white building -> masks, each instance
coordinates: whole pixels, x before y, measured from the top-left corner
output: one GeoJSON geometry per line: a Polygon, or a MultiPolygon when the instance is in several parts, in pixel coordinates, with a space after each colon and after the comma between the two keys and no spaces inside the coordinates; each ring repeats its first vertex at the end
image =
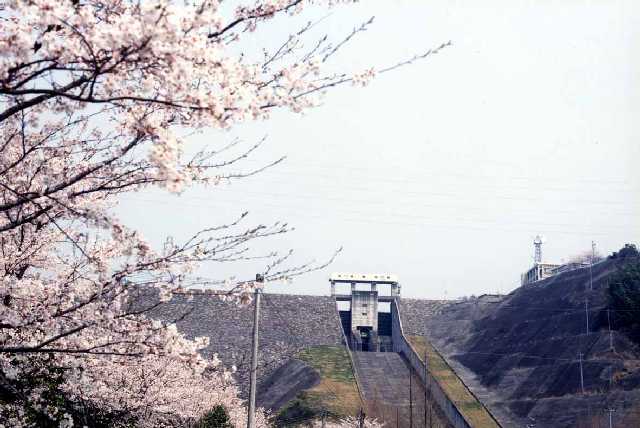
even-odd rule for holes
{"type": "Polygon", "coordinates": [[[547,278],[556,274],[556,270],[561,267],[561,265],[550,263],[536,262],[530,269],[521,275],[521,285],[525,285],[547,278]]]}

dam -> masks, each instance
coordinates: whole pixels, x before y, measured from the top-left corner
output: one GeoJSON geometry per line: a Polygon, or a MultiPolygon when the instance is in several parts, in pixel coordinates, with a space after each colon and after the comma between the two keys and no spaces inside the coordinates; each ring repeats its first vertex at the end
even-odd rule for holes
{"type": "MultiPolygon", "coordinates": [[[[491,416],[478,425],[468,413],[467,408],[484,408],[474,397],[473,407],[451,395],[427,367],[426,351],[423,356],[415,339],[424,333],[424,317],[437,311],[444,303],[436,301],[401,298],[401,288],[396,275],[340,273],[329,276],[330,296],[308,296],[263,293],[259,326],[258,405],[269,408],[275,415],[321,382],[312,368],[301,361],[301,355],[313,349],[345,349],[342,363],[352,372],[357,396],[355,406],[368,416],[385,422],[385,426],[422,426],[467,428],[477,426],[500,426],[491,416]]],[[[149,291],[139,294],[137,304],[149,305],[151,317],[176,325],[179,331],[189,338],[209,336],[209,345],[201,351],[207,357],[216,356],[232,370],[243,395],[247,393],[250,364],[251,334],[253,323],[253,308],[221,300],[216,293],[205,290],[188,290],[175,294],[169,302],[158,304],[157,298],[149,291]]],[[[456,376],[452,368],[446,375],[456,376]]]]}

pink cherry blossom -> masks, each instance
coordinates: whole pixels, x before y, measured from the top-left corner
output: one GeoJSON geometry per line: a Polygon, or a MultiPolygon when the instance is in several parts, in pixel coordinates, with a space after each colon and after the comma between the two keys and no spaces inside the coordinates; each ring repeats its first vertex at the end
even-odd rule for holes
{"type": "MultiPolygon", "coordinates": [[[[182,243],[168,238],[161,249],[153,248],[140,233],[121,223],[112,213],[120,195],[158,186],[176,194],[195,183],[212,186],[258,172],[232,173],[227,169],[250,153],[226,159],[217,145],[186,158],[187,133],[198,131],[229,130],[242,121],[268,119],[274,109],[302,112],[317,105],[323,91],[349,81],[364,86],[376,75],[373,69],[352,76],[326,69],[327,60],[336,50],[325,39],[303,42],[309,25],[297,30],[279,48],[253,57],[240,53],[255,41],[255,35],[276,17],[303,13],[305,4],[332,6],[340,1],[264,0],[244,2],[232,11],[215,0],[176,2],[161,0],[134,2],[110,0],[8,0],[0,10],[0,275],[0,382],[13,391],[16,400],[0,412],[0,422],[14,427],[27,424],[27,408],[66,426],[74,426],[73,416],[45,399],[46,387],[19,382],[31,376],[50,376],[52,368],[65,373],[59,386],[69,399],[92,403],[125,414],[146,426],[183,426],[219,403],[227,407],[236,426],[241,426],[245,410],[230,376],[216,360],[204,360],[197,351],[206,345],[206,339],[186,340],[172,324],[150,320],[145,313],[184,288],[194,285],[219,287],[221,296],[248,305],[258,284],[249,279],[226,280],[196,277],[199,265],[249,259],[249,245],[253,240],[287,233],[287,224],[247,225],[246,212],[227,222],[198,232],[182,243]],[[160,299],[144,305],[131,304],[145,286],[160,299]]],[[[263,273],[267,281],[287,280],[315,266],[283,267],[291,255],[272,253],[256,257],[267,262],[263,273]]]]}

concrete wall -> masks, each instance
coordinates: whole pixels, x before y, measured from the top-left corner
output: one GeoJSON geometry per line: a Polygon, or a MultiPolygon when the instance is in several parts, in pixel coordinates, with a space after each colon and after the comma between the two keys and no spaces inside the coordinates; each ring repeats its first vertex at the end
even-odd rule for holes
{"type": "Polygon", "coordinates": [[[354,332],[358,326],[369,326],[375,331],[377,331],[378,325],[378,308],[377,291],[352,291],[351,310],[351,328],[354,332]]]}
{"type": "MultiPolygon", "coordinates": [[[[347,336],[344,330],[341,327],[342,337],[342,342],[346,349],[349,357],[349,361],[356,384],[360,400],[361,408],[364,408],[364,399],[361,386],[361,378],[354,360],[353,354],[350,348],[350,340],[347,336]]],[[[336,310],[337,313],[337,307],[336,310]]]]}
{"type": "Polygon", "coordinates": [[[472,426],[465,418],[434,377],[425,370],[425,365],[415,350],[411,345],[404,334],[401,317],[397,303],[393,301],[391,305],[392,321],[392,334],[394,351],[402,354],[407,360],[415,372],[420,378],[423,383],[429,390],[434,400],[452,425],[457,428],[472,428],[472,426]]]}

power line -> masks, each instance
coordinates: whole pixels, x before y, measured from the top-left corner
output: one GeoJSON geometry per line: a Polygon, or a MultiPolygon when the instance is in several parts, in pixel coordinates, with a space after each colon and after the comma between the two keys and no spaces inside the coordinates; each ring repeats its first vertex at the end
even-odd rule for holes
{"type": "MultiPolygon", "coordinates": [[[[559,362],[570,362],[575,363],[580,361],[576,358],[546,357],[516,352],[506,353],[494,352],[472,351],[465,351],[463,352],[457,352],[451,353],[450,357],[455,357],[465,355],[483,355],[490,356],[513,357],[518,357],[524,359],[529,359],[559,362]]],[[[605,363],[626,361],[628,362],[632,361],[635,362],[640,361],[640,358],[631,359],[633,358],[607,359],[597,359],[593,358],[591,359],[581,360],[584,362],[590,362],[605,363]]]]}
{"type": "MultiPolygon", "coordinates": [[[[552,308],[531,306],[527,305],[507,304],[499,302],[493,303],[501,308],[519,308],[532,310],[537,311],[565,312],[568,313],[580,313],[585,311],[581,308],[573,306],[568,306],[564,308],[560,308],[556,307],[552,308]]],[[[597,312],[602,312],[608,310],[612,312],[640,312],[640,309],[618,309],[605,307],[593,308],[589,309],[590,313],[597,312]]],[[[451,302],[451,304],[455,304],[459,302],[453,301],[445,301],[447,302],[451,302]]],[[[474,320],[472,319],[460,319],[463,321],[474,320]]],[[[467,302],[461,302],[459,303],[469,303],[467,302]]],[[[533,319],[534,321],[537,319],[533,319]]]]}
{"type": "MultiPolygon", "coordinates": [[[[532,177],[520,175],[511,175],[503,174],[489,175],[483,174],[483,175],[463,173],[448,171],[428,172],[424,169],[411,171],[406,169],[406,165],[397,165],[395,166],[385,163],[385,171],[399,171],[413,173],[406,180],[422,179],[424,176],[433,177],[458,177],[472,180],[485,179],[498,179],[511,181],[516,180],[533,182],[538,189],[538,183],[546,181],[552,183],[556,183],[560,180],[566,180],[563,178],[541,177],[532,177]]],[[[363,167],[356,164],[340,165],[333,162],[329,164],[314,163],[296,160],[288,160],[283,163],[281,167],[283,170],[290,166],[298,166],[303,167],[303,173],[307,174],[310,168],[328,171],[361,171],[370,173],[372,169],[368,167],[363,167]]],[[[578,183],[601,184],[609,189],[613,185],[629,185],[630,181],[619,180],[587,179],[583,178],[575,177],[572,180],[578,183]]],[[[252,159],[246,159],[244,162],[262,165],[264,162],[252,159]]],[[[266,170],[271,173],[281,173],[281,170],[266,170]]],[[[326,175],[324,176],[335,177],[335,175],[326,175]]],[[[574,190],[571,188],[564,188],[568,190],[574,190]]],[[[291,173],[296,173],[296,171],[291,171],[291,173]]]]}
{"type": "MultiPolygon", "coordinates": [[[[403,191],[412,195],[451,196],[460,194],[448,192],[437,192],[421,190],[410,190],[414,187],[419,186],[423,189],[425,185],[437,184],[439,188],[443,187],[441,182],[435,183],[426,178],[419,180],[395,179],[385,176],[383,180],[375,180],[376,176],[361,177],[358,181],[365,181],[376,186],[374,187],[357,186],[350,184],[345,184],[345,177],[327,174],[327,178],[340,179],[336,181],[309,182],[307,187],[331,189],[348,190],[360,192],[364,191],[369,192],[375,190],[377,194],[394,191],[394,183],[401,185],[403,191]]],[[[532,191],[543,192],[547,198],[552,195],[563,196],[562,200],[566,200],[566,194],[570,194],[574,198],[578,190],[570,188],[548,188],[524,186],[512,186],[479,184],[476,180],[473,184],[473,190],[481,192],[491,198],[518,200],[539,201],[546,198],[542,196],[532,197],[532,191]],[[503,192],[523,193],[527,192],[529,196],[510,195],[500,194],[496,195],[496,191],[503,192]]],[[[265,171],[265,175],[259,176],[262,184],[271,185],[290,184],[291,180],[284,180],[272,179],[269,174],[281,175],[289,178],[294,175],[298,180],[303,177],[315,176],[306,171],[299,173],[282,173],[265,171]]],[[[602,205],[627,204],[624,200],[615,200],[573,199],[569,198],[569,202],[602,205]]],[[[620,197],[624,198],[628,193],[633,193],[634,189],[622,189],[620,197]]],[[[469,188],[469,184],[454,184],[459,187],[469,188]]],[[[589,189],[588,197],[593,194],[593,190],[589,189]]],[[[611,189],[607,188],[609,196],[611,189]]],[[[357,180],[350,175],[350,179],[357,180]]],[[[449,186],[454,185],[449,182],[449,186]]]]}
{"type": "MultiPolygon", "coordinates": [[[[244,194],[264,195],[281,198],[284,197],[294,197],[309,199],[318,199],[318,195],[324,195],[321,199],[341,201],[338,198],[325,196],[328,192],[321,192],[308,196],[301,194],[284,193],[280,192],[258,191],[252,191],[244,189],[233,189],[219,186],[215,189],[219,191],[238,192],[244,194]]],[[[430,197],[445,197],[452,198],[456,200],[464,200],[469,198],[470,194],[465,192],[458,193],[446,192],[435,192],[413,191],[403,187],[399,189],[390,189],[395,196],[400,190],[403,197],[414,195],[421,198],[430,197]]],[[[498,195],[488,191],[486,197],[492,200],[496,199],[514,201],[532,202],[549,201],[548,195],[539,197],[533,197],[529,196],[525,197],[506,195],[498,195]]],[[[604,205],[608,211],[612,205],[627,205],[629,200],[621,201],[605,201],[601,199],[589,200],[573,200],[562,198],[562,203],[604,205]]],[[[343,192],[346,190],[352,190],[360,195],[364,191],[374,192],[373,198],[380,198],[381,189],[368,187],[357,187],[341,184],[335,189],[343,192]]],[[[284,181],[276,184],[291,183],[291,181],[284,181]]],[[[342,202],[346,201],[343,198],[342,202]]],[[[477,196],[479,194],[473,193],[477,196]]]]}
{"type": "MultiPolygon", "coordinates": [[[[356,203],[360,206],[367,204],[378,205],[384,207],[388,207],[388,198],[383,198],[378,190],[369,188],[352,189],[359,195],[363,195],[363,191],[368,191],[373,193],[369,197],[364,199],[327,196],[336,193],[326,189],[312,193],[276,193],[265,191],[253,191],[244,189],[237,184],[233,189],[228,186],[219,185],[211,190],[215,192],[246,196],[251,195],[259,197],[261,201],[266,200],[272,200],[277,197],[279,200],[288,199],[298,199],[318,201],[329,201],[345,203],[356,203]]],[[[476,203],[464,205],[447,205],[443,203],[424,203],[425,196],[434,196],[432,195],[413,192],[404,189],[395,189],[393,195],[402,194],[404,203],[409,202],[420,202],[416,207],[429,208],[447,208],[471,210],[478,207],[476,203]],[[407,200],[407,195],[417,194],[418,199],[412,200],[407,200]]],[[[614,214],[621,215],[635,216],[637,211],[612,211],[610,206],[608,206],[600,212],[592,210],[590,212],[610,215],[614,214]]],[[[575,209],[570,210],[554,209],[546,209],[544,214],[575,214],[575,209]]],[[[452,196],[451,200],[460,201],[467,201],[469,194],[446,194],[446,196],[452,196]]],[[[210,198],[182,195],[173,197],[177,198],[210,201],[210,198]]],[[[351,188],[343,186],[336,190],[342,193],[351,188]]],[[[523,213],[514,211],[512,207],[510,212],[523,213]]]]}
{"type": "MultiPolygon", "coordinates": [[[[208,204],[194,203],[187,200],[173,201],[165,201],[149,199],[135,198],[123,198],[122,200],[139,202],[154,203],[175,206],[186,206],[220,208],[220,206],[225,204],[233,206],[250,203],[246,201],[220,201],[216,205],[208,204]]],[[[437,218],[425,218],[424,216],[401,212],[390,211],[386,213],[380,212],[381,214],[408,219],[429,220],[452,220],[479,223],[488,225],[501,224],[501,222],[491,220],[487,221],[484,217],[453,217],[449,216],[445,219],[437,218]]],[[[301,207],[298,205],[289,205],[261,200],[259,204],[262,207],[267,207],[276,208],[291,213],[292,209],[295,215],[308,214],[307,210],[300,211],[301,207]]],[[[347,208],[342,207],[338,208],[332,207],[327,209],[328,212],[333,213],[348,214],[362,216],[370,219],[372,211],[347,208]]],[[[521,225],[528,225],[538,227],[575,227],[575,223],[542,223],[538,221],[524,221],[513,224],[521,225]]],[[[459,211],[465,207],[447,207],[442,205],[434,204],[425,207],[444,208],[451,208],[459,211]]],[[[606,229],[617,230],[629,230],[624,227],[609,227],[606,229]]],[[[210,201],[210,199],[192,197],[191,199],[206,201],[210,201]]],[[[339,199],[340,201],[352,203],[355,201],[348,199],[339,199]]],[[[300,197],[307,199],[303,196],[293,196],[294,199],[300,197]]],[[[311,198],[316,201],[319,198],[311,198]]]]}
{"type": "MultiPolygon", "coordinates": [[[[525,324],[538,324],[543,321],[554,320],[556,321],[556,323],[564,318],[575,316],[576,317],[583,317],[582,310],[578,310],[571,313],[566,313],[554,315],[548,317],[532,318],[521,320],[516,323],[512,323],[509,325],[509,329],[513,329],[517,326],[521,326],[525,324]]],[[[450,324],[464,322],[473,322],[478,321],[478,319],[470,318],[465,319],[458,319],[439,321],[431,325],[450,324]]],[[[488,327],[474,330],[475,333],[498,330],[497,331],[508,329],[503,325],[488,327]]],[[[574,337],[582,336],[586,336],[600,334],[603,332],[601,331],[581,333],[574,337]]],[[[605,309],[597,311],[600,312],[604,312],[607,310],[605,309]]]]}
{"type": "MultiPolygon", "coordinates": [[[[423,227],[427,226],[437,228],[463,230],[492,231],[499,230],[509,232],[530,231],[529,227],[513,228],[508,228],[491,226],[498,223],[486,223],[482,224],[483,227],[471,224],[457,223],[453,225],[438,223],[428,223],[423,220],[433,221],[437,221],[442,219],[427,218],[420,216],[413,216],[405,214],[392,214],[392,218],[413,219],[419,221],[413,223],[398,221],[381,221],[370,218],[371,211],[367,212],[359,212],[353,211],[352,213],[359,216],[358,218],[339,218],[343,221],[365,224],[393,225],[423,227]]],[[[547,233],[575,235],[598,235],[607,236],[611,234],[600,231],[579,231],[563,229],[547,229],[547,233]]],[[[327,220],[327,215],[310,215],[308,211],[293,213],[293,215],[311,219],[327,220]]],[[[164,204],[175,206],[176,202],[166,201],[158,201],[138,199],[135,201],[164,204]]],[[[279,209],[290,215],[292,214],[292,207],[271,204],[272,207],[279,209]]],[[[179,206],[190,206],[219,208],[219,206],[200,204],[192,204],[180,202],[179,206]]],[[[448,218],[442,220],[447,221],[455,220],[462,221],[478,222],[476,219],[454,219],[448,218]]],[[[547,224],[541,226],[555,226],[564,227],[570,225],[562,225],[547,224]]],[[[621,227],[614,230],[621,232],[626,229],[621,227]]],[[[271,206],[267,203],[261,203],[260,206],[271,206]]],[[[327,209],[331,213],[338,212],[337,210],[327,209]]],[[[542,225],[537,223],[529,223],[538,227],[542,225]]],[[[526,226],[526,223],[518,225],[526,226]]]]}

